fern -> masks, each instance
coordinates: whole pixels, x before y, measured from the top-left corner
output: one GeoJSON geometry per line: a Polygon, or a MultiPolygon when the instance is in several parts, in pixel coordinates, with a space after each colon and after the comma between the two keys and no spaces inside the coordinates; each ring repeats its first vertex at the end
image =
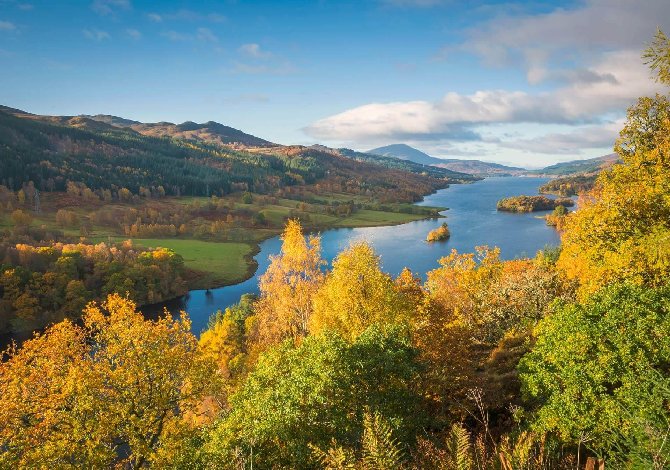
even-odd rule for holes
{"type": "Polygon", "coordinates": [[[323,470],[352,470],[356,468],[353,452],[338,445],[336,440],[334,438],[331,442],[331,446],[325,451],[314,445],[308,444],[311,450],[314,458],[320,465],[323,470]]]}
{"type": "Polygon", "coordinates": [[[501,467],[505,470],[530,470],[543,467],[543,454],[542,449],[536,449],[536,440],[533,434],[524,431],[518,437],[515,442],[511,442],[509,436],[505,436],[502,440],[499,447],[499,456],[501,467]]]}
{"type": "Polygon", "coordinates": [[[466,429],[460,424],[454,424],[451,429],[450,433],[447,440],[447,447],[449,455],[450,464],[449,467],[454,470],[471,470],[473,466],[473,460],[471,454],[470,436],[466,429]]]}
{"type": "Polygon", "coordinates": [[[362,457],[362,467],[366,470],[393,470],[403,468],[403,454],[397,441],[393,438],[392,429],[388,422],[378,413],[371,414],[366,412],[364,418],[364,427],[362,457]]]}

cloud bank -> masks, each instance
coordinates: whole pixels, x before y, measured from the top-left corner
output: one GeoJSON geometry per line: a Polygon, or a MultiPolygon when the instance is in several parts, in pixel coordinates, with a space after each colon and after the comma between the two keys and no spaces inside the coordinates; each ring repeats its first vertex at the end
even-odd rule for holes
{"type": "MultiPolygon", "coordinates": [[[[364,148],[370,143],[416,142],[439,148],[439,144],[478,141],[487,143],[489,153],[517,150],[522,152],[577,155],[586,149],[611,147],[621,123],[613,124],[638,97],[653,94],[662,89],[650,79],[650,73],[639,56],[657,26],[670,31],[670,3],[666,0],[649,0],[642,2],[627,0],[588,0],[579,7],[571,10],[559,8],[547,14],[497,17],[464,32],[465,40],[460,44],[437,47],[433,60],[448,60],[451,54],[475,54],[486,66],[522,68],[529,86],[523,89],[483,89],[470,94],[455,93],[446,87],[444,96],[437,100],[418,100],[364,104],[318,120],[302,130],[311,137],[322,141],[339,142],[364,148]],[[501,126],[545,125],[547,130],[543,136],[509,137],[496,135],[495,128],[501,126]],[[568,127],[566,132],[549,131],[556,126],[568,127]]],[[[395,2],[406,5],[414,2],[395,2]]]]}

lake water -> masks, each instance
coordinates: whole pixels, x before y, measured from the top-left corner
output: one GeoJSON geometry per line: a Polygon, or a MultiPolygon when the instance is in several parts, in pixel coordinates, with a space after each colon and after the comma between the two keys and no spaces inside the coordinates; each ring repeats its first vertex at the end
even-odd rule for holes
{"type": "MultiPolygon", "coordinates": [[[[546,182],[547,178],[519,177],[486,178],[473,184],[453,185],[425,198],[419,205],[447,207],[446,218],[419,221],[395,226],[328,230],[322,233],[323,257],[330,263],[337,254],[354,240],[365,240],[371,243],[381,258],[383,270],[395,276],[406,266],[424,279],[426,272],[437,267],[439,259],[455,248],[460,252],[472,252],[476,246],[486,245],[499,247],[504,260],[533,255],[546,246],[556,246],[560,242],[557,232],[536,216],[544,213],[516,214],[496,211],[496,202],[503,197],[537,194],[538,187],[546,182]],[[449,240],[430,244],[424,241],[428,232],[445,222],[449,225],[451,236],[449,240]]],[[[174,313],[184,310],[188,312],[193,324],[193,331],[198,334],[206,328],[209,317],[215,311],[236,303],[244,293],[258,293],[257,277],[265,271],[269,263],[268,256],[279,253],[281,242],[276,236],[260,244],[261,249],[256,258],[259,266],[255,276],[242,283],[210,290],[196,290],[181,298],[162,304],[174,313]]]]}

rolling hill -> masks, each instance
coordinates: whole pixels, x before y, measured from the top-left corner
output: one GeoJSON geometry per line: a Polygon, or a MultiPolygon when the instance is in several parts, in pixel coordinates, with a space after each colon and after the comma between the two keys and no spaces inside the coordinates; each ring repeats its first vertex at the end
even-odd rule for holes
{"type": "Polygon", "coordinates": [[[459,182],[464,178],[447,177],[439,173],[421,173],[345,157],[338,152],[300,146],[277,146],[267,141],[217,123],[196,124],[188,122],[180,125],[165,123],[147,125],[111,116],[41,116],[3,106],[0,115],[0,183],[15,191],[31,181],[39,191],[65,191],[70,183],[82,184],[102,197],[107,190],[114,196],[124,188],[135,194],[158,191],[170,195],[210,196],[249,191],[264,194],[274,194],[292,186],[306,186],[316,184],[349,194],[365,194],[380,201],[393,200],[412,202],[450,183],[459,182]],[[223,142],[242,142],[257,147],[241,148],[223,142]]]}
{"type": "Polygon", "coordinates": [[[566,176],[570,175],[596,173],[603,169],[619,161],[618,155],[614,153],[603,156],[587,159],[564,162],[551,165],[539,170],[535,170],[529,173],[550,176],[566,176]]]}
{"type": "Polygon", "coordinates": [[[393,144],[376,148],[367,151],[366,153],[385,156],[405,160],[407,160],[426,165],[432,165],[444,163],[442,160],[431,156],[417,149],[405,144],[393,144]]]}
{"type": "Polygon", "coordinates": [[[427,175],[438,178],[444,178],[468,181],[472,181],[479,178],[465,172],[460,172],[437,166],[419,163],[409,160],[401,159],[393,157],[355,151],[350,149],[341,148],[336,150],[340,155],[359,161],[376,164],[389,168],[407,171],[414,173],[427,175]]]}
{"type": "Polygon", "coordinates": [[[518,175],[527,173],[526,169],[475,160],[447,159],[433,157],[419,150],[405,144],[394,144],[376,148],[368,151],[365,153],[385,156],[431,166],[443,168],[456,172],[469,174],[481,177],[484,176],[505,176],[518,175]]]}
{"type": "Polygon", "coordinates": [[[276,144],[228,126],[212,121],[200,124],[190,121],[178,124],[168,122],[144,123],[109,115],[97,115],[93,116],[81,116],[95,121],[102,122],[117,127],[127,127],[143,135],[157,137],[168,137],[193,140],[221,145],[231,145],[239,148],[250,147],[272,147],[276,144]]]}

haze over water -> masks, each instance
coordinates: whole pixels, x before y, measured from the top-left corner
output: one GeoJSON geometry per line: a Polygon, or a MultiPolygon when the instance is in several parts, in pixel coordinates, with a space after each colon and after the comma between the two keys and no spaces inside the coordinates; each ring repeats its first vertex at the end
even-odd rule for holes
{"type": "MultiPolygon", "coordinates": [[[[514,214],[496,211],[496,203],[500,198],[518,195],[534,195],[547,178],[521,177],[490,178],[471,184],[456,184],[427,197],[419,205],[447,207],[446,218],[419,221],[393,226],[328,230],[322,233],[323,256],[330,264],[335,256],[353,241],[364,240],[370,242],[381,257],[382,266],[385,271],[396,277],[405,266],[409,268],[418,276],[425,279],[425,273],[438,267],[438,260],[455,249],[461,252],[473,252],[476,246],[486,245],[499,247],[503,259],[531,256],[544,247],[558,245],[560,241],[557,232],[536,216],[544,213],[514,214]],[[448,241],[430,244],[425,241],[427,233],[444,222],[448,223],[452,235],[448,241]]],[[[255,258],[260,266],[253,277],[241,283],[208,291],[200,290],[192,291],[185,297],[151,307],[154,312],[160,311],[164,305],[174,314],[183,309],[188,312],[193,323],[192,328],[198,334],[205,328],[212,313],[238,302],[243,293],[258,293],[258,276],[264,273],[269,263],[268,256],[279,253],[281,242],[277,236],[260,244],[261,251],[255,258]]]]}

